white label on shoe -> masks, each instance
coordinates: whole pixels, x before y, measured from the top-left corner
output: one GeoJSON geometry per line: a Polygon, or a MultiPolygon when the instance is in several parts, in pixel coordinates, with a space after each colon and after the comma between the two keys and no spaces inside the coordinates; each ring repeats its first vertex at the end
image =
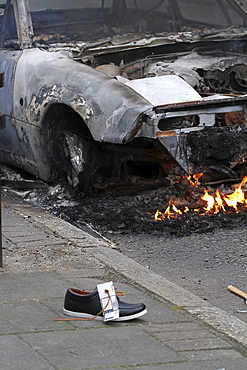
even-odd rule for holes
{"type": "Polygon", "coordinates": [[[103,312],[103,319],[104,321],[108,321],[113,320],[119,318],[119,307],[117,298],[114,287],[113,282],[106,282],[108,283],[98,284],[97,287],[102,309],[106,308],[103,312]],[[110,301],[109,299],[110,296],[110,301]]]}

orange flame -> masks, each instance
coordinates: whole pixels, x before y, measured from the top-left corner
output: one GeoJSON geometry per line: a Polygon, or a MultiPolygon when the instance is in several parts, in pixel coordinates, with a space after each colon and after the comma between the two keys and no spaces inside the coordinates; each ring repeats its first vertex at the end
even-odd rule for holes
{"type": "Polygon", "coordinates": [[[203,174],[204,173],[200,173],[196,174],[191,175],[193,176],[190,175],[186,177],[189,182],[192,186],[196,186],[198,183],[200,178],[203,174]]]}
{"type": "MultiPolygon", "coordinates": [[[[221,193],[218,188],[213,194],[209,194],[209,190],[204,190],[204,194],[200,197],[207,204],[201,209],[196,208],[190,209],[186,206],[183,210],[176,207],[175,204],[170,201],[168,206],[163,213],[158,210],[156,212],[154,218],[157,221],[161,221],[165,219],[178,218],[189,211],[197,212],[201,215],[205,215],[205,212],[202,212],[202,210],[206,211],[206,214],[216,214],[220,212],[226,213],[231,212],[232,208],[235,212],[240,212],[238,206],[241,205],[247,208],[247,200],[245,196],[245,193],[242,189],[243,185],[247,182],[247,176],[245,176],[238,187],[230,194],[225,194],[221,193]]],[[[192,179],[189,175],[188,179],[191,185],[195,186],[202,174],[194,175],[192,179]]]]}

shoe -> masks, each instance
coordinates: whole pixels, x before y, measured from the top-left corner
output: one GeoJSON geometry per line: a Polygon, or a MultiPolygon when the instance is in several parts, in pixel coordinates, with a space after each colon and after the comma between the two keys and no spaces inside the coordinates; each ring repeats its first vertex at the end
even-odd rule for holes
{"type": "MultiPolygon", "coordinates": [[[[74,316],[80,318],[90,319],[94,318],[99,320],[103,320],[103,315],[102,311],[97,317],[95,317],[102,309],[99,297],[97,288],[92,292],[82,291],[78,289],[71,288],[67,290],[64,303],[63,313],[70,316],[74,316]]],[[[111,321],[125,321],[135,319],[147,313],[146,307],[143,303],[133,304],[123,303],[117,296],[119,307],[119,318],[114,319],[111,321]]]]}

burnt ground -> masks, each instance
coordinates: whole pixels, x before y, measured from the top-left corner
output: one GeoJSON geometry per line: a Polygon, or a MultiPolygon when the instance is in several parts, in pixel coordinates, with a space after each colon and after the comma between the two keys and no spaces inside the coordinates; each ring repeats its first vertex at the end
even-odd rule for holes
{"type": "MultiPolygon", "coordinates": [[[[59,184],[55,186],[46,186],[42,183],[33,181],[27,183],[19,174],[16,179],[16,173],[12,174],[16,180],[14,186],[16,192],[28,201],[40,206],[92,234],[99,233],[116,244],[118,250],[145,266],[202,298],[236,316],[242,320],[247,322],[247,307],[244,300],[227,290],[227,286],[231,284],[246,292],[247,288],[247,232],[247,209],[239,213],[220,214],[208,216],[200,216],[196,213],[192,212],[176,219],[166,219],[162,221],[154,221],[154,215],[157,209],[164,211],[171,196],[175,199],[183,194],[188,197],[188,189],[176,184],[171,187],[144,191],[134,195],[119,196],[111,193],[86,196],[74,192],[59,184]]],[[[6,180],[6,171],[4,176],[6,180]]]]}

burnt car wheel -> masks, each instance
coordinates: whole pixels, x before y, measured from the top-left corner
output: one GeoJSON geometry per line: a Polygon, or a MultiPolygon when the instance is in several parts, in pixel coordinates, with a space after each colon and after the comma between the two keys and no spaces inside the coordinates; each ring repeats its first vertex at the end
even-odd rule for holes
{"type": "Polygon", "coordinates": [[[56,139],[54,143],[53,152],[53,157],[56,171],[57,171],[60,177],[66,177],[68,184],[75,188],[79,187],[84,190],[88,191],[90,184],[90,167],[88,164],[88,144],[86,140],[76,134],[69,132],[62,132],[56,139]]]}
{"type": "Polygon", "coordinates": [[[71,187],[84,193],[87,194],[94,192],[98,187],[94,184],[103,182],[103,178],[111,173],[112,169],[112,162],[109,157],[109,153],[102,150],[100,143],[95,142],[94,140],[80,133],[75,133],[68,131],[64,131],[59,133],[53,143],[53,155],[52,162],[58,178],[64,178],[71,187]]]}
{"type": "Polygon", "coordinates": [[[62,178],[66,180],[69,185],[84,192],[90,192],[95,177],[101,167],[104,160],[99,144],[94,141],[86,125],[78,114],[71,108],[62,104],[55,104],[49,108],[45,117],[43,127],[43,140],[48,159],[51,174],[50,179],[52,181],[58,178],[62,178]]]}

